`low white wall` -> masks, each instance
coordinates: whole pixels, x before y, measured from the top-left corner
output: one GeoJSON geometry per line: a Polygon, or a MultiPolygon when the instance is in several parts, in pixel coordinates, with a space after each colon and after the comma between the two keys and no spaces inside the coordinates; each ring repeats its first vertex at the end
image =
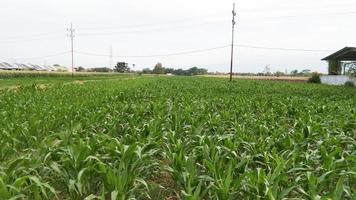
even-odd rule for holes
{"type": "Polygon", "coordinates": [[[348,81],[353,81],[356,85],[356,79],[352,78],[348,76],[342,75],[326,75],[328,76],[323,76],[319,77],[321,78],[321,83],[331,85],[343,85],[348,81]]]}

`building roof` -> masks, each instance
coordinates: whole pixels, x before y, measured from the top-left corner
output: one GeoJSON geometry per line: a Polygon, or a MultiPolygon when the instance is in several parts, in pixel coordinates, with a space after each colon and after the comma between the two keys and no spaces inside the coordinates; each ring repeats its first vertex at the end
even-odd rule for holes
{"type": "Polygon", "coordinates": [[[346,47],[342,49],[322,59],[323,60],[331,60],[348,61],[356,61],[356,47],[346,47]]]}
{"type": "Polygon", "coordinates": [[[4,65],[6,64],[0,63],[0,69],[8,69],[8,66],[4,65]]]}
{"type": "Polygon", "coordinates": [[[57,69],[58,68],[54,67],[47,65],[41,65],[31,64],[13,63],[12,64],[5,62],[0,62],[0,69],[5,70],[23,70],[28,69],[40,71],[56,71],[57,69]]]}

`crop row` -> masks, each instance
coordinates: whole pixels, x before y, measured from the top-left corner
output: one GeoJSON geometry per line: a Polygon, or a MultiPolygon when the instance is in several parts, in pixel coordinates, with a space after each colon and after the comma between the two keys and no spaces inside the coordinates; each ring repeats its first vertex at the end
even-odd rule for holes
{"type": "MultiPolygon", "coordinates": [[[[43,77],[41,78],[49,77],[53,78],[58,77],[71,77],[73,73],[67,72],[51,72],[31,71],[6,71],[0,70],[0,79],[4,79],[23,78],[34,78],[43,77]]],[[[83,77],[112,77],[127,76],[131,74],[110,73],[87,72],[76,72],[75,71],[74,76],[78,78],[83,77]]]]}
{"type": "Polygon", "coordinates": [[[0,199],[206,199],[354,199],[356,190],[356,94],[354,89],[305,84],[295,84],[245,80],[230,83],[223,80],[208,78],[149,78],[142,77],[135,79],[119,79],[79,84],[54,84],[47,87],[27,86],[15,91],[4,91],[0,97],[0,199]]]}

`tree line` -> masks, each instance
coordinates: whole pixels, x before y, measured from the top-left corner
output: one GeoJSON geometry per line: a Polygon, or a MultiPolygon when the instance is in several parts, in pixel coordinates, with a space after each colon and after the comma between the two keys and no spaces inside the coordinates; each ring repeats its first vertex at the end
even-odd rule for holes
{"type": "Polygon", "coordinates": [[[163,67],[162,63],[157,63],[154,68],[153,70],[152,70],[148,68],[143,69],[142,72],[144,74],[166,74],[179,75],[186,76],[199,75],[203,75],[208,73],[208,70],[203,68],[193,67],[186,70],[182,69],[167,68],[163,67]]]}
{"type": "MultiPolygon", "coordinates": [[[[208,70],[203,68],[193,67],[186,70],[182,69],[167,68],[163,67],[162,63],[157,63],[152,70],[149,68],[145,68],[141,71],[138,73],[147,74],[167,74],[184,76],[203,75],[208,73],[208,70]]],[[[126,63],[119,62],[115,67],[116,71],[120,73],[130,72],[131,69],[130,69],[126,63]]]]}

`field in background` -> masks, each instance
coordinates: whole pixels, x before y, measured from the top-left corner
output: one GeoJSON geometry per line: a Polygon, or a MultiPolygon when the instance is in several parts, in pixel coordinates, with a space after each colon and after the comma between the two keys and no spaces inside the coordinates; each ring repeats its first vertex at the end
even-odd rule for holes
{"type": "MultiPolygon", "coordinates": [[[[72,77],[72,72],[58,72],[38,71],[12,71],[0,70],[0,79],[19,78],[42,77],[40,78],[47,77],[72,77]]],[[[124,73],[109,73],[89,72],[75,72],[73,75],[76,77],[110,77],[123,76],[134,75],[136,74],[124,73]]]]}
{"type": "Polygon", "coordinates": [[[294,199],[355,199],[356,171],[355,139],[356,131],[356,91],[351,88],[309,84],[298,84],[270,81],[238,80],[231,82],[224,79],[199,77],[152,77],[138,76],[133,78],[121,77],[91,81],[59,81],[27,84],[30,79],[18,78],[19,88],[1,90],[0,98],[0,199],[20,198],[25,199],[165,199],[169,200],[180,199],[294,199]]]}
{"type": "Polygon", "coordinates": [[[114,79],[130,78],[134,78],[138,76],[137,74],[132,74],[126,73],[128,74],[116,73],[106,73],[84,72],[75,72],[73,79],[71,73],[63,72],[42,72],[20,71],[0,71],[0,89],[11,88],[17,88],[21,86],[36,84],[45,84],[62,83],[66,83],[80,81],[85,82],[90,81],[94,81],[114,79]]]}
{"type": "MultiPolygon", "coordinates": [[[[252,80],[270,80],[277,81],[294,82],[307,82],[310,77],[304,77],[286,76],[278,76],[280,77],[274,76],[238,76],[234,75],[233,78],[234,79],[252,80]]],[[[207,77],[224,78],[229,78],[229,75],[203,75],[203,77],[207,77]]]]}

